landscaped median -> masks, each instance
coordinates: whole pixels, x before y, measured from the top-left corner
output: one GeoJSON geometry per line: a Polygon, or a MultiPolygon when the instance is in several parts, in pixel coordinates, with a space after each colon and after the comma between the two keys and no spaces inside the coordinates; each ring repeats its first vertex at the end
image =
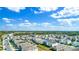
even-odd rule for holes
{"type": "Polygon", "coordinates": [[[1,38],[0,41],[0,51],[3,50],[3,42],[1,38]]]}
{"type": "Polygon", "coordinates": [[[2,37],[3,33],[1,31],[0,33],[0,51],[4,50],[3,49],[3,41],[2,37]]]}
{"type": "Polygon", "coordinates": [[[50,48],[42,44],[38,44],[38,47],[39,51],[51,51],[50,48]]]}
{"type": "Polygon", "coordinates": [[[12,51],[16,51],[16,45],[11,39],[9,42],[10,48],[11,46],[12,51]]]}

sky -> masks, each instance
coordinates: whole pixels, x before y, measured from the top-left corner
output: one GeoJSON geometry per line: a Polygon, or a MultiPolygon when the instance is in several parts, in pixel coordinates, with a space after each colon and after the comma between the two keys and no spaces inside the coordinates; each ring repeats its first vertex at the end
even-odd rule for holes
{"type": "Polygon", "coordinates": [[[0,31],[79,31],[79,7],[0,7],[0,31]]]}

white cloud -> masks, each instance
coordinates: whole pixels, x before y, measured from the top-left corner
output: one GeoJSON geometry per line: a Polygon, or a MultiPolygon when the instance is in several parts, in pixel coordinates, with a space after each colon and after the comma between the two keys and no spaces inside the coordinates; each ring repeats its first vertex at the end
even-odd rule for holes
{"type": "Polygon", "coordinates": [[[24,22],[20,23],[19,26],[25,26],[23,27],[27,26],[26,27],[30,26],[34,26],[38,24],[37,23],[33,23],[28,20],[24,20],[24,22]]]}
{"type": "Polygon", "coordinates": [[[57,7],[40,7],[40,10],[43,11],[52,11],[57,9],[57,7]]]}
{"type": "Polygon", "coordinates": [[[20,28],[22,28],[28,30],[46,30],[50,29],[49,26],[50,28],[50,23],[46,23],[48,22],[40,23],[31,22],[27,23],[21,23],[19,24],[20,28]]]}
{"type": "Polygon", "coordinates": [[[49,15],[54,18],[60,18],[62,16],[60,15],[56,15],[59,13],[56,13],[49,15]]]}
{"type": "Polygon", "coordinates": [[[32,22],[28,21],[30,20],[24,20],[24,22],[18,24],[19,27],[24,28],[28,28],[26,29],[31,28],[28,30],[38,29],[36,30],[46,29],[44,28],[48,29],[47,28],[52,26],[52,24],[47,22],[40,23],[32,22]]]}
{"type": "Polygon", "coordinates": [[[53,25],[52,24],[47,22],[43,22],[45,23],[41,23],[41,26],[45,27],[49,27],[53,25]]]}
{"type": "Polygon", "coordinates": [[[33,24],[29,23],[20,23],[19,26],[31,26],[33,24]]]}
{"type": "Polygon", "coordinates": [[[24,21],[27,23],[30,21],[26,20],[24,21]]]}
{"type": "Polygon", "coordinates": [[[24,10],[26,8],[24,7],[7,7],[8,9],[16,12],[20,12],[20,10],[24,10]]]}
{"type": "Polygon", "coordinates": [[[42,13],[48,11],[46,12],[53,11],[54,11],[58,8],[56,7],[41,7],[40,6],[39,11],[34,11],[35,15],[36,14],[42,13]]]}
{"type": "Polygon", "coordinates": [[[8,23],[10,24],[6,24],[6,26],[13,26],[15,25],[8,23]]]}
{"type": "Polygon", "coordinates": [[[76,24],[76,21],[78,23],[79,22],[79,18],[75,18],[72,16],[79,16],[79,7],[73,7],[69,8],[65,8],[59,12],[49,15],[54,18],[57,18],[58,22],[61,22],[59,23],[63,26],[73,26],[75,24],[76,24]],[[71,17],[72,18],[67,18],[67,17],[71,17]],[[64,18],[65,16],[65,20],[64,18]],[[73,23],[74,23],[74,24],[73,24],[73,23]]]}
{"type": "Polygon", "coordinates": [[[67,17],[74,16],[78,16],[79,14],[79,7],[72,7],[70,8],[64,8],[64,10],[61,10],[61,11],[51,15],[50,16],[54,18],[67,17]]]}
{"type": "Polygon", "coordinates": [[[3,18],[1,19],[4,20],[6,23],[10,23],[13,19],[3,18]]]}
{"type": "MultiPolygon", "coordinates": [[[[78,18],[76,20],[75,19],[58,19],[58,22],[60,22],[61,23],[61,25],[69,25],[69,26],[56,26],[51,23],[48,22],[43,22],[43,23],[30,22],[29,20],[24,20],[23,22],[20,23],[12,24],[11,23],[8,23],[6,25],[8,29],[5,30],[26,30],[26,31],[32,31],[32,30],[43,30],[46,31],[47,30],[48,31],[48,30],[51,30],[51,31],[66,31],[69,30],[69,31],[75,31],[79,29],[79,27],[74,27],[72,26],[73,24],[72,22],[78,22],[79,21],[79,18],[78,18]],[[70,26],[70,27],[69,26],[70,26]]],[[[4,18],[5,19],[5,18],[4,18]]]]}
{"type": "Polygon", "coordinates": [[[61,25],[65,26],[69,25],[67,26],[73,26],[73,21],[74,23],[79,22],[79,18],[71,18],[69,19],[58,19],[58,23],[59,21],[61,25]]]}
{"type": "Polygon", "coordinates": [[[54,26],[56,27],[52,27],[51,29],[56,31],[79,31],[78,28],[79,30],[79,27],[74,27],[62,26],[54,26]]]}
{"type": "Polygon", "coordinates": [[[58,19],[58,20],[62,26],[72,26],[72,24],[70,20],[68,19],[58,19]]]}
{"type": "MultiPolygon", "coordinates": [[[[21,30],[30,31],[35,30],[39,31],[37,30],[42,31],[42,30],[47,31],[45,30],[49,31],[47,30],[54,31],[68,31],[66,30],[71,31],[75,31],[79,29],[79,27],[75,27],[71,26],[70,27],[68,26],[58,26],[52,25],[52,23],[45,22],[43,23],[39,23],[31,22],[27,20],[26,22],[14,24],[9,23],[7,24],[6,25],[8,29],[6,29],[7,30],[19,30],[17,31],[21,30]]],[[[64,20],[62,19],[57,20],[62,23],[62,20],[63,20],[63,25],[65,21],[68,22],[67,18],[66,20],[65,18],[64,20]]],[[[70,22],[76,21],[74,19],[70,19],[70,22]]],[[[5,31],[5,27],[4,29],[5,31]]],[[[25,20],[24,19],[24,21],[25,21],[25,20]]],[[[68,24],[69,24],[70,23],[68,23],[68,24]]]]}
{"type": "Polygon", "coordinates": [[[41,11],[34,11],[35,14],[44,13],[41,11]]]}

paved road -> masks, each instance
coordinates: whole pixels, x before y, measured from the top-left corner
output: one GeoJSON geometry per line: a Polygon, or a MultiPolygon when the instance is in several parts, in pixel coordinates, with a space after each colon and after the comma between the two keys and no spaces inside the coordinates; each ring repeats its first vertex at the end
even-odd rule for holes
{"type": "Polygon", "coordinates": [[[3,49],[7,51],[12,51],[12,49],[10,45],[9,46],[9,41],[6,39],[4,39],[3,42],[3,47],[4,45],[3,49]]]}

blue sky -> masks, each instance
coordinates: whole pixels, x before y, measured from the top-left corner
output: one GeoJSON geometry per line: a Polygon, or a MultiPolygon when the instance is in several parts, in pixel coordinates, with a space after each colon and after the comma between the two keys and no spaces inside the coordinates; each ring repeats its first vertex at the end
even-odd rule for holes
{"type": "Polygon", "coordinates": [[[0,7],[0,31],[5,31],[3,30],[8,31],[41,31],[39,30],[44,31],[79,31],[79,8],[77,7],[73,8],[75,7],[68,7],[70,8],[64,7],[0,7]]]}

